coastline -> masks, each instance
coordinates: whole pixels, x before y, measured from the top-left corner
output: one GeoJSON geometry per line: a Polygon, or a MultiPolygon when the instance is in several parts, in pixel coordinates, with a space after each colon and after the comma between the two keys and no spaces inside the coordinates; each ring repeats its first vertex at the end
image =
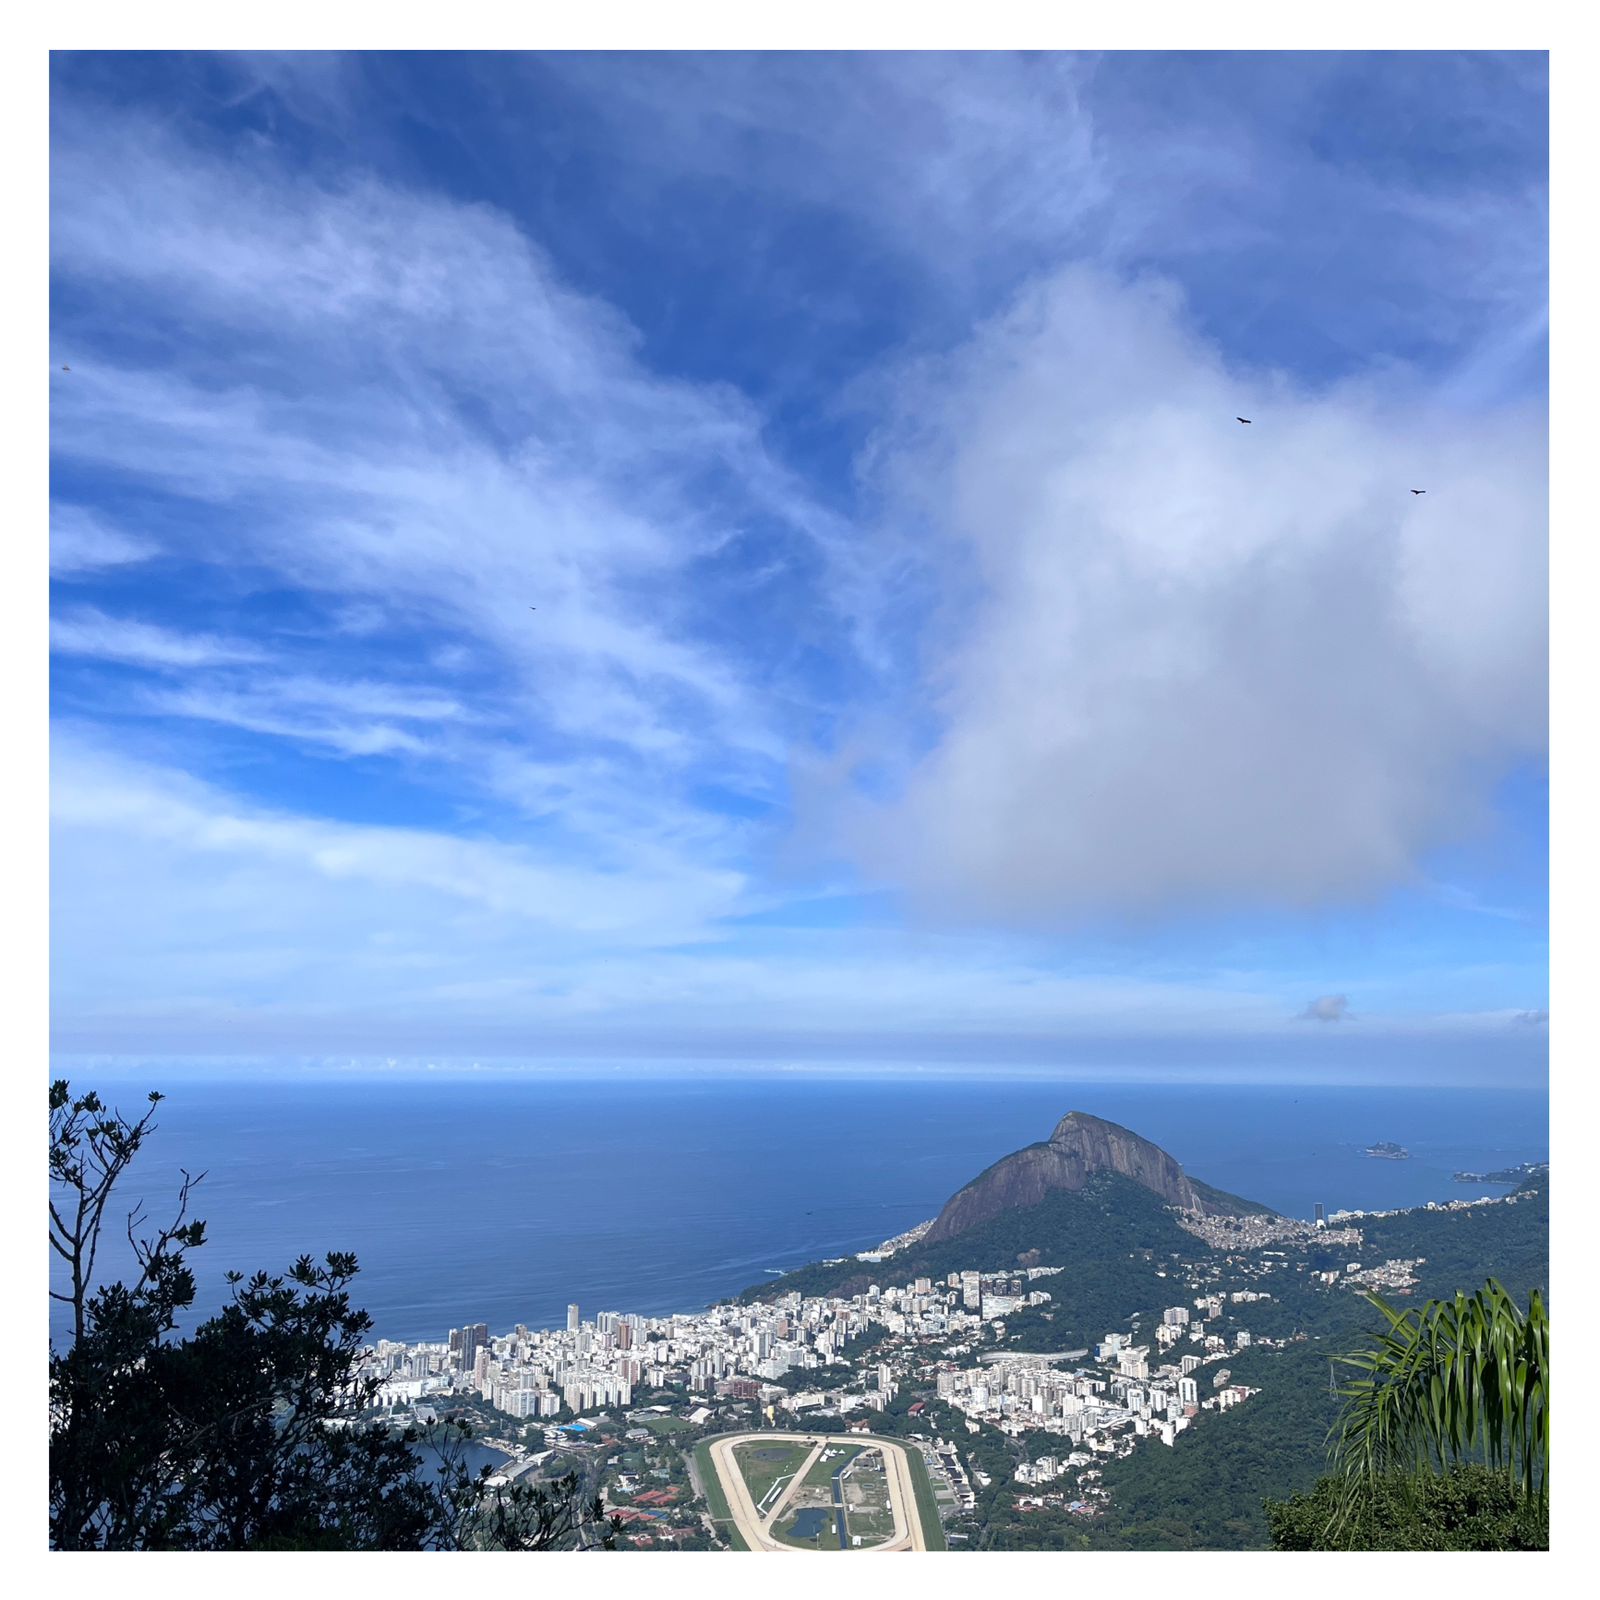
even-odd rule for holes
{"type": "MultiPolygon", "coordinates": [[[[1188,1086],[848,1083],[629,1083],[628,1088],[523,1082],[458,1092],[454,1083],[183,1086],[163,1104],[160,1133],[142,1162],[141,1184],[153,1200],[177,1181],[180,1168],[211,1173],[196,1195],[209,1243],[197,1256],[197,1317],[225,1303],[227,1268],[280,1270],[301,1254],[348,1248],[361,1262],[353,1292],[382,1337],[425,1341],[466,1322],[559,1324],[570,1301],[657,1314],[716,1301],[811,1262],[870,1251],[937,1214],[950,1195],[1079,1100],[1170,1150],[1191,1175],[1302,1220],[1336,1208],[1385,1209],[1462,1196],[1452,1174],[1544,1157],[1548,1149],[1548,1102],[1537,1092],[1464,1091],[1440,1111],[1436,1096],[1399,1090],[1380,1099],[1362,1091],[1188,1086]],[[1415,1159],[1396,1163],[1360,1157],[1375,1123],[1406,1142],[1415,1159]],[[774,1131],[753,1161],[747,1135],[752,1125],[774,1131]]],[[[110,1278],[129,1270],[112,1239],[102,1265],[110,1278]]],[[[164,1089],[165,1075],[153,1070],[138,1085],[164,1089]]]]}

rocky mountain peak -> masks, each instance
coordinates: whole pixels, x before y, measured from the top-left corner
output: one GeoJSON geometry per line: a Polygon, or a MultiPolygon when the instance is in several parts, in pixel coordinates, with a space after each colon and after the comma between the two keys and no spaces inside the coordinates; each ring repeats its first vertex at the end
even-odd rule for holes
{"type": "Polygon", "coordinates": [[[1139,1183],[1169,1204],[1201,1214],[1226,1214],[1232,1198],[1195,1185],[1171,1155],[1127,1128],[1085,1112],[1071,1111],[1059,1120],[1048,1141],[1026,1147],[998,1161],[949,1200],[925,1236],[925,1242],[936,1242],[962,1234],[1008,1209],[1037,1205],[1053,1192],[1081,1190],[1095,1172],[1111,1172],[1139,1183]]]}

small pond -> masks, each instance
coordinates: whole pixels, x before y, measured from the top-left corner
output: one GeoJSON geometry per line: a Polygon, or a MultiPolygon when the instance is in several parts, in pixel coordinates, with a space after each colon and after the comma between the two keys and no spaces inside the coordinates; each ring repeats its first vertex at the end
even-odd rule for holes
{"type": "Polygon", "coordinates": [[[833,1526],[834,1514],[832,1508],[807,1507],[796,1511],[791,1528],[786,1531],[790,1537],[802,1540],[816,1539],[833,1526]]]}

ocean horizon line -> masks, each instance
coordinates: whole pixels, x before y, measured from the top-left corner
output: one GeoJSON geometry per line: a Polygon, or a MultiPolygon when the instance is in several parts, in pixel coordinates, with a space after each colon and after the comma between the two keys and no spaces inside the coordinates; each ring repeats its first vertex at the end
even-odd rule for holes
{"type": "Polygon", "coordinates": [[[1487,1081],[1480,1077],[1454,1078],[1421,1069],[1403,1076],[1385,1064],[1363,1071],[1272,1070],[1211,1065],[1031,1065],[1013,1062],[698,1062],[669,1057],[546,1061],[511,1058],[364,1058],[127,1056],[61,1053],[51,1056],[51,1076],[100,1074],[121,1079],[156,1073],[189,1083],[276,1082],[299,1084],[348,1081],[579,1082],[634,1080],[663,1083],[717,1081],[793,1083],[797,1081],[958,1083],[1005,1082],[1099,1086],[1207,1086],[1272,1089],[1427,1089],[1550,1096],[1548,1072],[1531,1082],[1507,1076],[1487,1081]]]}

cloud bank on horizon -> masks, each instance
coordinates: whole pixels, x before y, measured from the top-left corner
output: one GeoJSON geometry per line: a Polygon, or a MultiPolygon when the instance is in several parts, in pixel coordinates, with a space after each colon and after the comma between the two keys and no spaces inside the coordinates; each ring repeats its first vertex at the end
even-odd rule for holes
{"type": "Polygon", "coordinates": [[[1338,1077],[1378,1052],[1418,1078],[1542,1077],[1546,991],[1545,77],[1542,57],[102,56],[54,58],[52,157],[53,982],[57,1048],[98,1054],[623,1056],[1202,1064],[1229,1059],[1338,1077]]]}

